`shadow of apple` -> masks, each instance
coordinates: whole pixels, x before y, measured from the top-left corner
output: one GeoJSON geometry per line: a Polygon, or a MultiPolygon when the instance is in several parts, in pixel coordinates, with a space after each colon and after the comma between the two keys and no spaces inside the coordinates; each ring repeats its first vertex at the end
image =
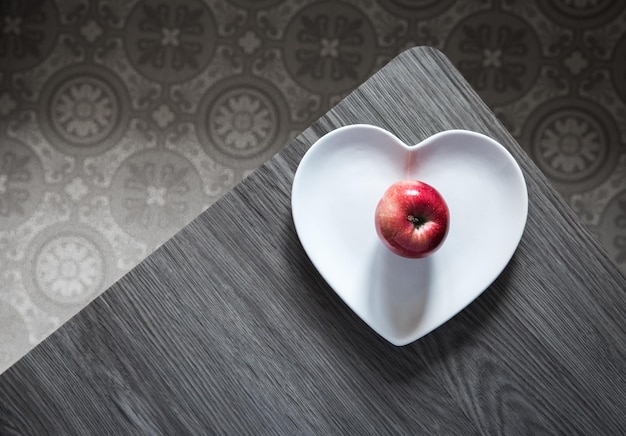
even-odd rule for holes
{"type": "Polygon", "coordinates": [[[371,317],[371,325],[384,337],[393,342],[402,342],[416,331],[423,317],[431,288],[432,266],[432,256],[421,259],[413,259],[403,258],[393,253],[381,244],[372,258],[372,263],[370,268],[368,301],[371,317]]]}

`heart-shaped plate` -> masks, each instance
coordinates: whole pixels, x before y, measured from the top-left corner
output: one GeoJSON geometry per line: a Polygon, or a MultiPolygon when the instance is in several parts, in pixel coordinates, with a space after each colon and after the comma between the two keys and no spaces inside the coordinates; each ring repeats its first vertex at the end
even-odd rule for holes
{"type": "Polygon", "coordinates": [[[522,171],[510,153],[501,145],[487,136],[471,131],[451,130],[438,133],[414,146],[408,146],[386,130],[371,125],[349,125],[328,133],[311,146],[299,164],[292,186],[292,213],[297,234],[309,258],[327,282],[352,310],[383,338],[398,346],[413,342],[447,321],[473,301],[498,277],[513,255],[523,234],[528,212],[528,195],[522,171]],[[385,190],[393,183],[403,179],[417,179],[432,185],[442,194],[450,209],[449,233],[441,248],[432,255],[422,259],[408,259],[395,255],[384,246],[377,235],[374,222],[375,208],[385,190]]]}

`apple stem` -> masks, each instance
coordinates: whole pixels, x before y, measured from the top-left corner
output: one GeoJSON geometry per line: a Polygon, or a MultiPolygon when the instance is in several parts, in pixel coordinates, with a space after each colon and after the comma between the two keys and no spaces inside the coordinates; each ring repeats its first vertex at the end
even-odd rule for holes
{"type": "Polygon", "coordinates": [[[419,217],[412,215],[408,215],[407,218],[408,222],[409,221],[417,228],[424,224],[425,220],[424,220],[420,217],[419,217]]]}

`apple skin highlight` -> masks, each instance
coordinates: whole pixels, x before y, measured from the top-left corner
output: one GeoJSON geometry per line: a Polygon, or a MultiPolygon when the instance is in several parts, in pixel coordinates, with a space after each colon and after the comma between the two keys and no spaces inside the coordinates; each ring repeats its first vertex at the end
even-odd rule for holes
{"type": "Polygon", "coordinates": [[[405,180],[394,183],[386,190],[376,207],[375,216],[375,227],[378,235],[385,246],[397,255],[408,258],[423,258],[432,254],[443,244],[448,233],[449,223],[449,209],[442,195],[432,186],[417,180],[405,180]]]}

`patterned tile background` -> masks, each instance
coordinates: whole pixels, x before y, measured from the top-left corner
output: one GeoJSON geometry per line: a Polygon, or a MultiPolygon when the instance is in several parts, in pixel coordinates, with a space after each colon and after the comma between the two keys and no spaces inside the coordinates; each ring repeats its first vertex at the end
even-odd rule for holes
{"type": "Polygon", "coordinates": [[[335,1],[297,0],[1,0],[0,5],[0,373],[111,284],[402,50],[417,45],[431,45],[446,53],[596,235],[619,266],[626,272],[626,2],[607,0],[549,0],[538,2],[519,0],[357,0],[335,1]]]}

